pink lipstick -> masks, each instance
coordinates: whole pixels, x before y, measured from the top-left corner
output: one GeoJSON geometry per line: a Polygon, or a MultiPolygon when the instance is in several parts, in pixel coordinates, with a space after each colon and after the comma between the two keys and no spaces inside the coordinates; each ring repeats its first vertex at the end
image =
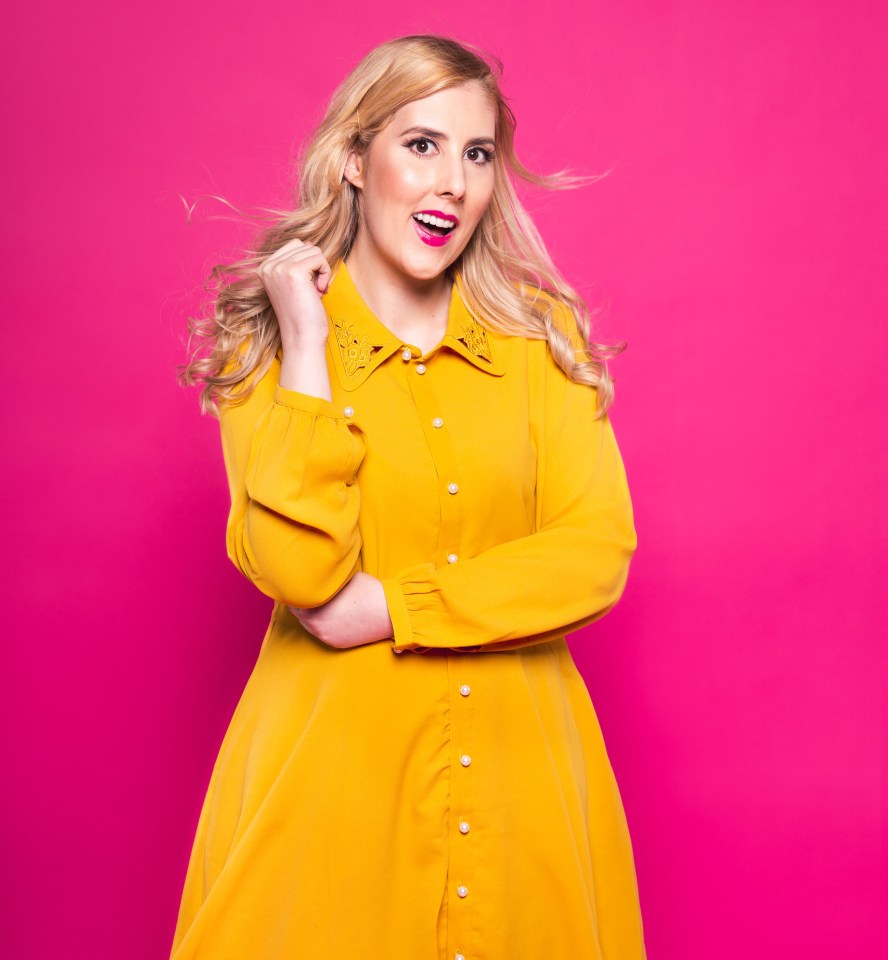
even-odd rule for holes
{"type": "Polygon", "coordinates": [[[428,245],[439,247],[447,243],[459,222],[456,216],[435,210],[424,210],[413,215],[413,221],[418,235],[422,241],[428,245]],[[443,227],[437,224],[428,224],[416,218],[423,215],[427,215],[454,225],[449,227],[443,227]]]}

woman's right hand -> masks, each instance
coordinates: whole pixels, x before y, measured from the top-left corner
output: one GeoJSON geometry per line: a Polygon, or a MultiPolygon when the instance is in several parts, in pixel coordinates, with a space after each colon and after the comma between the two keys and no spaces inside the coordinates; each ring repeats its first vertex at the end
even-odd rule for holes
{"type": "Polygon", "coordinates": [[[320,248],[298,239],[292,239],[263,261],[257,269],[257,274],[266,291],[276,316],[285,353],[291,348],[324,343],[328,335],[328,319],[321,300],[329,285],[332,271],[320,248]]]}

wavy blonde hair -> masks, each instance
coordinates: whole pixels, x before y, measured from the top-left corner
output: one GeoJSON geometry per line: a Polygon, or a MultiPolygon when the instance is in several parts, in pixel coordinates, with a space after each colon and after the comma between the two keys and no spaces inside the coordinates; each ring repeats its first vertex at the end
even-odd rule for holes
{"type": "Polygon", "coordinates": [[[623,350],[626,344],[606,345],[591,341],[591,318],[585,303],[558,272],[533,221],[518,198],[509,174],[546,189],[573,189],[599,177],[533,173],[520,162],[513,147],[516,119],[498,85],[503,63],[473,46],[439,35],[409,35],[385,42],[370,50],[334,92],[323,119],[310,138],[299,162],[298,204],[295,210],[272,210],[274,222],[262,232],[249,255],[231,264],[214,264],[208,282],[216,281],[211,316],[188,319],[188,363],[178,369],[182,385],[201,385],[201,411],[218,416],[218,402],[235,402],[248,396],[257,381],[269,368],[281,344],[276,317],[256,268],[293,237],[318,246],[334,271],[351,249],[359,224],[358,191],[343,177],[349,150],[364,151],[403,105],[453,86],[477,80],[496,108],[495,184],[490,204],[461,255],[446,269],[477,321],[495,332],[547,340],[554,359],[571,380],[597,388],[597,416],[603,416],[613,401],[613,384],[606,361],[623,350]]]}

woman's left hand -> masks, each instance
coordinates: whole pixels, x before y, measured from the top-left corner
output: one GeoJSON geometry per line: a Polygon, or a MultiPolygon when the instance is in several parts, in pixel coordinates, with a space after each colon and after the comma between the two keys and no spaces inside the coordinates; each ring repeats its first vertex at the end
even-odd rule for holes
{"type": "Polygon", "coordinates": [[[389,615],[381,580],[371,575],[358,571],[336,595],[323,605],[311,609],[288,607],[307,631],[329,646],[340,649],[345,649],[392,638],[394,629],[389,615]]]}

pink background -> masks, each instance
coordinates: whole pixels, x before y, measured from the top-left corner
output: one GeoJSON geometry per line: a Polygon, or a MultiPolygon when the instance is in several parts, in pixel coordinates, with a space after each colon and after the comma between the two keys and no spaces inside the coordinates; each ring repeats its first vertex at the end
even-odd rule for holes
{"type": "Polygon", "coordinates": [[[5,731],[3,955],[18,958],[166,958],[193,833],[217,748],[257,654],[270,606],[229,564],[224,548],[227,491],[215,421],[198,417],[196,397],[175,385],[183,326],[212,262],[236,256],[250,229],[215,219],[227,208],[199,195],[218,194],[245,210],[288,203],[291,159],[336,83],[375,42],[410,32],[443,32],[480,44],[505,60],[504,85],[519,119],[519,152],[534,169],[612,173],[584,191],[526,196],[558,263],[591,303],[608,303],[602,336],[631,344],[614,365],[618,396],[613,418],[633,488],[640,544],[624,600],[610,616],[570,639],[605,732],[633,835],[651,960],[876,956],[881,896],[881,659],[874,613],[884,606],[886,516],[883,403],[875,381],[885,356],[885,4],[793,2],[549,2],[499,14],[474,1],[437,4],[157,3],[17,6],[4,30],[4,307],[3,636],[8,648],[1,701],[5,731]],[[179,193],[196,206],[190,225],[179,193]]]}

